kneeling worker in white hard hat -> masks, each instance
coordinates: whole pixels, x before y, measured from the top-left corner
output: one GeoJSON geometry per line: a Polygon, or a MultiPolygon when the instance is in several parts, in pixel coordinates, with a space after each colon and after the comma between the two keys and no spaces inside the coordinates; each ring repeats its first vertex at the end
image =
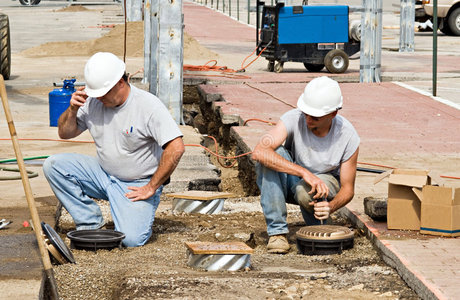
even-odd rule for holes
{"type": "Polygon", "coordinates": [[[360,138],[351,123],[337,113],[342,106],[342,96],[340,88],[337,82],[327,77],[318,77],[308,83],[303,93],[298,99],[297,108],[289,111],[282,115],[280,120],[275,127],[262,137],[260,141],[253,151],[252,157],[256,162],[257,183],[261,192],[261,204],[267,225],[267,231],[269,238],[267,249],[269,253],[287,253],[290,248],[287,238],[288,231],[286,202],[299,205],[304,219],[307,225],[317,225],[326,220],[330,221],[330,214],[347,204],[353,197],[358,153],[360,138]]]}
{"type": "Polygon", "coordinates": [[[176,167],[184,151],[184,145],[181,131],[163,103],[157,97],[130,84],[125,73],[125,63],[112,53],[100,52],[92,56],[85,65],[85,76],[86,86],[80,88],[72,95],[69,108],[58,119],[58,132],[60,137],[64,139],[74,138],[88,129],[95,142],[97,153],[97,157],[71,153],[52,155],[44,163],[44,173],[54,193],[73,218],[77,229],[99,229],[105,224],[99,207],[92,198],[109,200],[115,229],[124,233],[126,237],[122,242],[124,246],[133,247],[144,245],[150,238],[156,210],[159,204],[163,186],[176,167]]]}

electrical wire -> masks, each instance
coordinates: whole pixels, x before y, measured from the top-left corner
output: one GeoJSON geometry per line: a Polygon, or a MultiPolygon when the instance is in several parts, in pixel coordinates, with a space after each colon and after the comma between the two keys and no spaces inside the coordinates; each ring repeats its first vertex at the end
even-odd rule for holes
{"type": "MultiPolygon", "coordinates": [[[[94,143],[94,141],[90,141],[74,140],[53,139],[43,138],[18,138],[18,140],[25,141],[50,141],[59,142],[78,143],[94,143]]],[[[11,138],[0,138],[0,141],[7,141],[11,140],[11,138]]]]}
{"type": "Polygon", "coordinates": [[[243,124],[244,127],[248,122],[253,121],[257,121],[265,123],[267,123],[267,124],[272,126],[276,125],[276,122],[273,122],[260,119],[256,118],[252,118],[245,120],[243,124]]]}
{"type": "Polygon", "coordinates": [[[194,75],[197,76],[220,76],[230,78],[250,79],[252,77],[238,74],[234,74],[244,72],[252,63],[256,61],[267,48],[271,43],[270,41],[267,46],[263,48],[257,56],[244,67],[244,64],[248,58],[254,54],[257,49],[258,49],[259,45],[242,61],[240,69],[236,70],[229,68],[226,66],[218,66],[216,60],[210,60],[203,65],[192,65],[184,64],[183,69],[187,71],[216,71],[221,72],[221,75],[194,75]],[[215,63],[212,65],[208,65],[213,62],[215,63]]]}
{"type": "MultiPolygon", "coordinates": [[[[222,162],[221,162],[219,157],[216,157],[216,159],[221,166],[225,168],[232,168],[237,162],[236,158],[230,165],[223,164],[222,162]]],[[[208,135],[203,135],[203,137],[207,137],[213,139],[215,147],[215,153],[218,153],[218,144],[216,138],[212,136],[208,135]]],[[[249,154],[253,152],[248,153],[249,154]]]]}
{"type": "Polygon", "coordinates": [[[127,1],[125,0],[124,1],[124,33],[123,56],[123,62],[127,63],[126,62],[126,58],[127,38],[127,12],[126,5],[127,1]]]}
{"type": "Polygon", "coordinates": [[[255,59],[251,61],[248,65],[244,66],[243,66],[245,61],[251,56],[255,53],[255,51],[259,48],[260,44],[256,46],[256,47],[251,54],[246,57],[243,61],[241,65],[241,69],[237,71],[240,72],[244,72],[246,68],[250,66],[253,62],[257,60],[266,49],[271,45],[272,41],[270,41],[260,52],[255,59]]]}
{"type": "MultiPolygon", "coordinates": [[[[225,156],[218,154],[217,143],[216,139],[214,137],[207,135],[203,136],[211,138],[214,140],[216,148],[215,152],[206,147],[199,144],[185,144],[185,146],[201,147],[202,148],[211,154],[217,157],[220,165],[225,168],[229,168],[233,167],[236,163],[236,159],[244,156],[252,154],[252,151],[244,153],[239,155],[233,156],[225,156]],[[218,159],[235,159],[235,161],[229,166],[222,164],[218,159]]],[[[94,141],[65,140],[55,139],[44,139],[20,138],[17,140],[30,141],[56,141],[61,142],[84,143],[94,143],[94,141]]],[[[396,169],[396,167],[379,164],[358,161],[357,163],[359,164],[385,168],[390,169],[396,169]]],[[[276,124],[269,121],[254,118],[252,119],[248,119],[244,124],[248,121],[260,121],[272,125],[276,124]]],[[[451,179],[460,180],[460,177],[444,175],[440,175],[441,178],[446,178],[451,179]]],[[[37,157],[25,158],[23,160],[31,160],[45,158],[49,156],[35,156],[37,157]]],[[[9,159],[5,160],[0,160],[0,163],[11,162],[16,160],[14,159],[9,159]]],[[[1,138],[0,140],[11,140],[11,138],[1,138]]]]}
{"type": "Polygon", "coordinates": [[[270,93],[258,88],[251,85],[245,82],[244,84],[249,87],[267,95],[280,102],[287,105],[288,106],[293,107],[291,108],[295,108],[297,107],[275,96],[270,93]]]}
{"type": "Polygon", "coordinates": [[[233,156],[224,156],[214,152],[208,148],[202,145],[198,144],[185,144],[185,146],[201,147],[202,148],[211,154],[219,158],[226,159],[234,159],[242,157],[248,155],[253,153],[251,152],[247,152],[239,155],[233,156]]]}

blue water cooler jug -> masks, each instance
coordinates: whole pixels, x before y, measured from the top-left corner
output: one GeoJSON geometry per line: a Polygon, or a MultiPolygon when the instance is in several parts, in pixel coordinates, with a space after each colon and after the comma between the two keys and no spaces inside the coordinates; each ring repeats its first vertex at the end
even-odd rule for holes
{"type": "Polygon", "coordinates": [[[61,114],[69,107],[70,103],[71,96],[75,91],[74,84],[77,79],[72,79],[68,80],[63,80],[63,88],[55,89],[49,93],[49,110],[50,126],[56,127],[58,124],[58,120],[61,114]]]}

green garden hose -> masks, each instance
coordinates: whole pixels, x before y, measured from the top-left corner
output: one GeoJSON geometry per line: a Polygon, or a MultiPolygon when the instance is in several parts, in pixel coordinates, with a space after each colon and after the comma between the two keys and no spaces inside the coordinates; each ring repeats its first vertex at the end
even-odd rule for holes
{"type": "MultiPolygon", "coordinates": [[[[45,159],[49,157],[50,156],[35,156],[33,157],[23,158],[24,161],[28,160],[45,159]]],[[[13,159],[8,159],[0,160],[0,164],[2,163],[15,162],[17,161],[16,158],[11,158],[13,159]]]]}
{"type": "MultiPolygon", "coordinates": [[[[21,175],[15,175],[11,176],[0,176],[0,180],[16,180],[21,179],[21,175]]],[[[1,167],[0,165],[0,171],[1,171],[20,172],[19,168],[11,168],[1,167]]],[[[27,173],[29,178],[37,177],[39,173],[28,170],[26,170],[27,173]]]]}

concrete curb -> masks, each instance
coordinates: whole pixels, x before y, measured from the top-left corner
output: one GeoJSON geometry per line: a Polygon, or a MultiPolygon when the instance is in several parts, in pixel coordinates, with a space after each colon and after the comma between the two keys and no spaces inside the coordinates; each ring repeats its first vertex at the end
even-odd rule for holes
{"type": "Polygon", "coordinates": [[[430,283],[420,274],[415,270],[410,267],[410,263],[405,260],[391,244],[391,242],[380,239],[377,230],[364,221],[360,216],[346,207],[344,207],[339,211],[340,215],[348,219],[358,228],[364,231],[371,241],[380,252],[385,263],[396,269],[398,273],[408,285],[410,287],[423,299],[431,300],[432,299],[446,299],[440,290],[430,283]]]}

